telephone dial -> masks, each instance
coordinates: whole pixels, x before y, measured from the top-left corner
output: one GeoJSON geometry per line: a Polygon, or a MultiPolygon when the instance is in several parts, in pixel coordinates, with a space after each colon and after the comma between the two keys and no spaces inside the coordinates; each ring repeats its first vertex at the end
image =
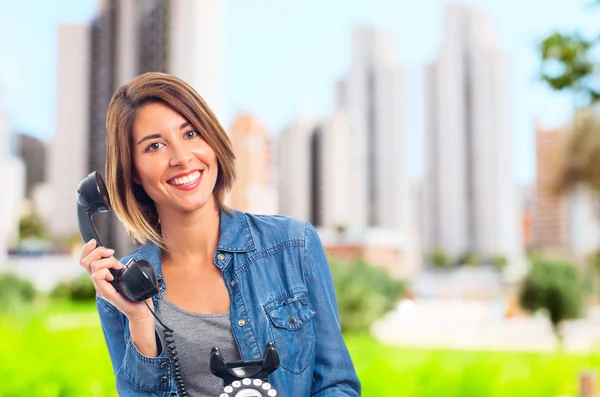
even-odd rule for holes
{"type": "MultiPolygon", "coordinates": [[[[211,351],[210,358],[210,369],[213,374],[223,380],[224,384],[219,397],[270,397],[279,396],[277,392],[268,381],[267,377],[279,367],[280,362],[276,347],[270,341],[266,346],[261,359],[257,360],[244,360],[225,362],[218,348],[214,347],[211,351]]],[[[111,210],[109,196],[103,179],[100,174],[94,171],[81,181],[77,187],[77,211],[80,233],[84,243],[92,239],[96,240],[97,246],[102,246],[92,218],[99,212],[107,212],[111,210]]],[[[114,278],[111,284],[120,293],[132,301],[142,302],[158,294],[158,278],[152,266],[147,261],[130,259],[122,269],[109,269],[114,278]]],[[[173,337],[173,330],[165,325],[161,321],[146,303],[151,313],[164,328],[164,337],[166,350],[173,364],[173,373],[179,397],[189,396],[182,378],[173,337]]]]}

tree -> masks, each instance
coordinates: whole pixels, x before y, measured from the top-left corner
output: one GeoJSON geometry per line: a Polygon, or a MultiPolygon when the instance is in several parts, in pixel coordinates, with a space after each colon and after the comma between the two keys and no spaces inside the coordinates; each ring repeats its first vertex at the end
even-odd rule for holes
{"type": "Polygon", "coordinates": [[[540,260],[535,262],[523,282],[519,294],[519,299],[521,307],[532,312],[543,311],[547,314],[559,347],[563,344],[563,326],[565,321],[581,317],[583,310],[583,288],[578,271],[574,265],[568,262],[547,260],[540,260]]]}
{"type": "MultiPolygon", "coordinates": [[[[598,66],[600,62],[596,51],[600,46],[600,34],[593,38],[586,38],[580,33],[576,31],[570,33],[555,31],[541,41],[539,48],[541,64],[540,78],[553,90],[573,93],[578,107],[586,107],[600,101],[600,86],[598,82],[599,71],[598,66]]],[[[588,5],[596,8],[600,5],[600,0],[594,0],[588,5]]]]}
{"type": "MultiPolygon", "coordinates": [[[[569,93],[573,95],[575,111],[561,164],[558,165],[556,177],[552,187],[555,193],[563,194],[581,186],[587,189],[593,195],[596,202],[600,201],[600,55],[600,30],[595,38],[587,38],[577,31],[570,33],[556,31],[541,41],[539,48],[541,63],[540,77],[553,91],[569,93]]],[[[596,7],[600,6],[600,0],[593,0],[590,5],[596,7]]]]}

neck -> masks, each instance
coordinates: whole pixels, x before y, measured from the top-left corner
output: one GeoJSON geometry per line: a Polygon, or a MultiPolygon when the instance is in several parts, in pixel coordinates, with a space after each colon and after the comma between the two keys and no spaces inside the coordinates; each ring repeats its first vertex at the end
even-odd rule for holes
{"type": "Polygon", "coordinates": [[[212,265],[213,257],[217,247],[219,238],[220,218],[220,214],[215,202],[212,199],[200,209],[193,212],[187,213],[159,211],[161,222],[162,237],[167,249],[163,254],[163,260],[175,264],[186,264],[191,263],[208,264],[212,265]]]}

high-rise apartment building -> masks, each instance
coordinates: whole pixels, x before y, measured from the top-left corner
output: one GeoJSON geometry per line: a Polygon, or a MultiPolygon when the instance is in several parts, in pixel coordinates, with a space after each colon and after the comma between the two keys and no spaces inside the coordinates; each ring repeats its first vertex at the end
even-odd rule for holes
{"type": "Polygon", "coordinates": [[[555,188],[557,177],[562,160],[567,136],[567,132],[563,129],[543,129],[536,125],[536,170],[537,178],[535,186],[535,195],[532,214],[532,244],[535,249],[545,249],[568,250],[568,202],[566,194],[558,194],[555,188]]]}
{"type": "Polygon", "coordinates": [[[238,114],[235,118],[229,132],[236,158],[236,180],[228,197],[229,204],[236,209],[247,212],[261,214],[277,214],[277,195],[275,184],[272,140],[268,133],[267,128],[254,116],[247,114],[238,114]]]}
{"type": "Polygon", "coordinates": [[[56,133],[49,142],[47,161],[47,181],[51,189],[52,212],[42,215],[47,221],[50,232],[56,237],[65,238],[77,234],[76,190],[77,184],[88,174],[90,157],[93,152],[104,149],[103,145],[97,145],[90,150],[89,141],[90,95],[90,27],[81,25],[65,25],[58,28],[57,99],[56,133]]]}
{"type": "Polygon", "coordinates": [[[349,200],[352,214],[349,220],[349,228],[359,230],[370,227],[378,227],[406,232],[409,228],[409,211],[410,193],[406,157],[405,126],[406,113],[404,99],[404,72],[397,61],[394,40],[389,32],[364,25],[354,30],[353,53],[349,73],[345,80],[337,85],[338,109],[346,113],[349,121],[348,138],[350,145],[352,181],[350,188],[349,200]]]}
{"type": "Polygon", "coordinates": [[[491,18],[487,13],[469,4],[457,3],[446,7],[444,39],[437,61],[425,69],[426,119],[426,249],[442,249],[453,259],[472,253],[487,261],[502,255],[511,263],[522,264],[522,237],[517,199],[517,190],[512,171],[509,60],[508,55],[499,49],[495,42],[491,18]]]}

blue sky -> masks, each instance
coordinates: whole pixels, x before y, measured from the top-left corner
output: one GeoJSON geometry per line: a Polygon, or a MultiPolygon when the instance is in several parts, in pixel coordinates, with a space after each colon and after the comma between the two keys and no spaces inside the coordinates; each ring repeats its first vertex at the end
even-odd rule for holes
{"type": "MultiPolygon", "coordinates": [[[[444,0],[421,0],[417,2],[394,0],[347,1],[341,0],[305,0],[301,2],[270,0],[226,0],[225,35],[225,84],[226,126],[238,110],[254,113],[275,133],[279,132],[300,109],[316,116],[325,115],[333,108],[333,84],[346,74],[351,56],[351,35],[353,27],[359,24],[375,25],[391,30],[396,38],[398,59],[407,69],[408,83],[406,89],[409,116],[407,122],[409,163],[412,177],[422,177],[423,124],[422,107],[423,100],[420,79],[422,66],[434,60],[442,40],[444,0]]],[[[550,127],[565,121],[571,109],[570,98],[552,93],[536,81],[537,63],[535,47],[539,39],[554,29],[572,30],[577,28],[588,34],[599,33],[600,8],[595,11],[585,7],[592,1],[566,0],[474,0],[470,2],[489,11],[493,17],[499,47],[511,54],[512,131],[515,174],[518,182],[531,182],[534,177],[534,119],[538,119],[550,127]]],[[[8,112],[15,130],[27,132],[47,140],[55,133],[56,63],[56,33],[59,23],[84,23],[92,18],[96,9],[96,0],[0,0],[0,83],[7,88],[8,112]]]]}

